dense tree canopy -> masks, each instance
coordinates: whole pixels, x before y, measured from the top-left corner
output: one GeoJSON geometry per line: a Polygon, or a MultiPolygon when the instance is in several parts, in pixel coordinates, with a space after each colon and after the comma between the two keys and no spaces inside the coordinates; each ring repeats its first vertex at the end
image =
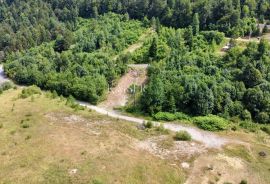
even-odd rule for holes
{"type": "Polygon", "coordinates": [[[262,22],[265,19],[270,19],[270,0],[261,0],[257,1],[251,0],[194,0],[196,1],[187,0],[92,0],[2,0],[0,10],[0,50],[7,52],[28,48],[56,39],[59,35],[63,35],[67,30],[72,30],[76,29],[76,22],[79,17],[87,18],[92,17],[96,17],[100,14],[106,13],[110,11],[123,14],[128,13],[131,18],[135,18],[143,20],[146,16],[149,19],[156,17],[163,24],[167,26],[178,27],[186,27],[192,24],[194,33],[200,30],[218,30],[224,32],[230,36],[240,36],[259,33],[256,24],[256,18],[262,22]]]}
{"type": "Polygon", "coordinates": [[[213,42],[217,43],[221,43],[225,36],[220,33],[213,31],[201,32],[198,34],[195,32],[189,32],[190,28],[177,30],[163,27],[160,32],[155,38],[151,40],[135,53],[132,59],[138,63],[142,62],[153,61],[149,70],[149,83],[142,95],[141,102],[141,107],[143,111],[152,114],[162,111],[169,112],[179,111],[194,115],[203,115],[214,114],[226,117],[237,116],[243,119],[249,119],[251,117],[256,121],[265,123],[269,123],[270,105],[270,80],[269,76],[270,66],[270,54],[269,43],[263,40],[258,44],[250,43],[243,51],[236,47],[232,49],[223,58],[213,52],[213,42]],[[158,55],[164,56],[154,60],[152,55],[153,45],[157,48],[158,55]],[[158,50],[158,48],[168,48],[158,50]]]}
{"type": "Polygon", "coordinates": [[[17,52],[9,56],[5,65],[5,70],[8,76],[21,84],[34,84],[45,89],[54,90],[60,94],[67,96],[72,95],[76,98],[94,103],[96,103],[104,98],[108,88],[112,86],[118,77],[125,73],[127,63],[124,63],[122,59],[115,59],[112,57],[118,54],[129,45],[135,42],[145,29],[140,21],[131,20],[127,20],[125,15],[108,14],[105,16],[101,16],[96,19],[84,20],[78,20],[78,30],[73,33],[69,32],[58,38],[54,42],[46,43],[23,52],[17,52]]]}

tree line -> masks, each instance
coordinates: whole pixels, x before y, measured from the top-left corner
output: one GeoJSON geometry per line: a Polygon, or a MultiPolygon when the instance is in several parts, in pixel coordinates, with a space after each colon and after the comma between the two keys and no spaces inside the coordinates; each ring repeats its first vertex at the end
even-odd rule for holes
{"type": "Polygon", "coordinates": [[[0,8],[0,49],[6,53],[10,53],[11,51],[27,49],[55,39],[57,36],[65,34],[65,32],[76,30],[76,23],[78,17],[89,18],[94,18],[100,15],[111,11],[120,14],[128,14],[132,18],[138,19],[142,20],[146,18],[150,19],[154,17],[158,19],[164,25],[179,28],[184,28],[194,23],[194,21],[198,21],[200,30],[218,30],[227,34],[226,35],[235,37],[253,34],[258,34],[257,19],[261,22],[270,18],[270,0],[197,0],[196,1],[186,0],[91,0],[2,0],[0,8]]]}

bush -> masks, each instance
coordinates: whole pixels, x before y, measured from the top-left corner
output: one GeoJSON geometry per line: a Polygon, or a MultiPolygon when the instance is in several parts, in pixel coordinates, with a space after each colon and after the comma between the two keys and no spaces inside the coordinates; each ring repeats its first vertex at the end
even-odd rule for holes
{"type": "Polygon", "coordinates": [[[181,120],[190,120],[190,117],[184,113],[180,112],[177,112],[175,113],[176,119],[181,120]]]}
{"type": "Polygon", "coordinates": [[[228,121],[223,118],[213,115],[209,115],[207,116],[202,116],[194,118],[194,122],[201,128],[205,130],[212,131],[219,131],[228,129],[229,123],[228,121]]]}
{"type": "Polygon", "coordinates": [[[153,128],[154,124],[153,126],[153,122],[149,121],[145,122],[147,123],[143,123],[143,126],[148,129],[149,129],[153,128]]]}
{"type": "Polygon", "coordinates": [[[21,127],[25,129],[30,127],[30,125],[28,123],[24,122],[21,124],[21,127]]]}
{"type": "Polygon", "coordinates": [[[270,122],[270,118],[268,113],[266,112],[260,112],[257,117],[258,118],[256,118],[259,123],[269,123],[270,122]]]}
{"type": "Polygon", "coordinates": [[[180,141],[190,141],[192,138],[190,134],[186,131],[180,131],[176,133],[174,137],[175,140],[180,141]]]}
{"type": "Polygon", "coordinates": [[[154,115],[154,118],[157,120],[172,121],[176,120],[177,119],[176,115],[171,113],[165,112],[158,112],[158,113],[154,115]]]}
{"type": "Polygon", "coordinates": [[[3,124],[1,122],[0,125],[0,129],[3,128],[3,124]]]}
{"type": "Polygon", "coordinates": [[[27,88],[25,88],[23,89],[21,94],[20,95],[21,98],[27,98],[33,95],[38,94],[40,95],[41,93],[41,89],[39,87],[35,86],[31,86],[27,88]]]}
{"type": "Polygon", "coordinates": [[[247,184],[247,181],[245,180],[241,180],[240,184],[247,184]]]}
{"type": "Polygon", "coordinates": [[[241,118],[244,120],[251,120],[252,118],[251,114],[248,110],[244,110],[241,115],[241,118]]]}

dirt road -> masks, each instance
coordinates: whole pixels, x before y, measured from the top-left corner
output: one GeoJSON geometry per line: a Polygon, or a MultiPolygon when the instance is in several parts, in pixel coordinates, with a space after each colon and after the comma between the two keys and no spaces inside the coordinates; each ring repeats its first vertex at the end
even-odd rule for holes
{"type": "Polygon", "coordinates": [[[107,109],[113,109],[116,107],[120,107],[125,105],[127,101],[128,97],[128,91],[129,87],[133,84],[140,86],[144,85],[145,84],[147,79],[146,72],[148,65],[129,65],[129,71],[123,76],[121,78],[118,82],[117,86],[112,89],[108,95],[107,99],[98,106],[107,109]]]}

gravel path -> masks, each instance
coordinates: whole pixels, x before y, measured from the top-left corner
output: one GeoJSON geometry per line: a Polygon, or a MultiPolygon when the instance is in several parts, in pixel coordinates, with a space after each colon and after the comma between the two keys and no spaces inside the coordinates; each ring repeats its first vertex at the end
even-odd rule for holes
{"type": "MultiPolygon", "coordinates": [[[[191,135],[193,140],[203,143],[206,147],[211,148],[220,148],[224,145],[229,142],[229,140],[221,137],[213,133],[201,130],[197,128],[193,127],[184,126],[179,124],[163,123],[164,127],[169,130],[176,132],[182,130],[186,131],[191,135]]],[[[88,103],[84,102],[78,101],[79,104],[97,112],[104,115],[111,117],[136,123],[141,124],[145,122],[146,122],[146,120],[129,116],[123,115],[118,112],[111,110],[107,110],[101,107],[94,106],[88,103]]],[[[157,126],[161,123],[156,122],[152,122],[155,123],[153,124],[157,126]]]]}

